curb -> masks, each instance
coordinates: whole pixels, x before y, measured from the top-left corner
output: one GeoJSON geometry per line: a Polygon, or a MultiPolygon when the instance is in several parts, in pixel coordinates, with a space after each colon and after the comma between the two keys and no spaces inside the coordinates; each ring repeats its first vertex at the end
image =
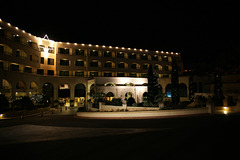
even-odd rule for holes
{"type": "Polygon", "coordinates": [[[211,114],[207,113],[203,113],[201,114],[195,114],[183,115],[179,115],[163,116],[151,116],[135,117],[96,117],[80,116],[75,116],[75,118],[82,119],[156,119],[171,118],[177,118],[192,117],[208,116],[211,114]]]}

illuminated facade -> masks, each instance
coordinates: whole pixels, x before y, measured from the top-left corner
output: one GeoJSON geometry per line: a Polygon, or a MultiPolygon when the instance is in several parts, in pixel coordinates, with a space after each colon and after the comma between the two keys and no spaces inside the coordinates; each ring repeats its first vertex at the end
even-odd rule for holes
{"type": "Polygon", "coordinates": [[[83,101],[89,99],[90,88],[90,84],[89,84],[94,77],[125,77],[142,78],[146,77],[149,64],[152,64],[160,78],[161,79],[169,79],[171,74],[171,62],[174,57],[178,62],[179,71],[181,74],[183,68],[181,58],[179,53],[159,51],[153,51],[142,49],[100,45],[84,44],[64,42],[60,42],[49,40],[47,36],[43,38],[37,37],[28,33],[23,30],[11,25],[10,23],[5,22],[0,19],[0,85],[0,92],[8,97],[13,96],[24,96],[42,92],[51,97],[51,101],[61,98],[69,100],[75,100],[77,106],[79,104],[83,101]]]}

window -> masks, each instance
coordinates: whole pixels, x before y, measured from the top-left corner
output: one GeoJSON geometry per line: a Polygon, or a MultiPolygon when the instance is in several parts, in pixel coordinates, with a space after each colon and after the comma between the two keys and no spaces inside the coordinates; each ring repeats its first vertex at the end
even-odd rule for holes
{"type": "Polygon", "coordinates": [[[44,57],[41,57],[41,62],[39,63],[44,64],[44,57]]]}
{"type": "Polygon", "coordinates": [[[50,58],[48,58],[48,65],[54,65],[54,59],[50,58]]]}
{"type": "Polygon", "coordinates": [[[60,71],[60,74],[58,75],[63,76],[69,76],[69,71],[60,71]]]}
{"type": "Polygon", "coordinates": [[[167,74],[165,74],[161,77],[164,78],[169,78],[169,75],[167,74]]]}
{"type": "Polygon", "coordinates": [[[24,67],[24,72],[28,73],[32,73],[32,68],[30,67],[24,67]]]}
{"type": "Polygon", "coordinates": [[[37,74],[43,75],[44,74],[44,70],[42,69],[37,69],[37,74]]]}
{"type": "Polygon", "coordinates": [[[136,59],[136,54],[135,53],[131,53],[130,55],[129,53],[129,59],[136,59]]]}
{"type": "Polygon", "coordinates": [[[19,65],[15,64],[10,64],[10,70],[13,71],[19,71],[19,65]]]}
{"type": "Polygon", "coordinates": [[[143,67],[143,69],[148,69],[148,64],[144,64],[143,67]]]}
{"type": "Polygon", "coordinates": [[[168,62],[168,57],[167,56],[163,56],[162,59],[163,61],[168,62]]]}
{"type": "Polygon", "coordinates": [[[91,62],[90,63],[90,67],[98,67],[98,61],[94,60],[91,62]]]}
{"type": "Polygon", "coordinates": [[[90,52],[90,56],[98,56],[98,51],[94,50],[91,50],[90,52]]]}
{"type": "Polygon", "coordinates": [[[123,73],[117,73],[117,77],[125,77],[125,74],[123,73]]]}
{"type": "Polygon", "coordinates": [[[80,49],[76,49],[75,52],[76,55],[80,55],[84,56],[84,50],[80,49]]]}
{"type": "Polygon", "coordinates": [[[117,52],[117,58],[124,58],[124,53],[122,52],[117,52]]]}
{"type": "Polygon", "coordinates": [[[45,52],[44,51],[45,46],[43,45],[39,45],[39,48],[41,52],[45,52]]]}
{"type": "Polygon", "coordinates": [[[123,63],[119,63],[118,66],[118,68],[124,68],[125,64],[123,63]]]}
{"type": "Polygon", "coordinates": [[[62,54],[69,54],[69,49],[63,48],[58,48],[58,52],[62,54]]]}
{"type": "Polygon", "coordinates": [[[32,55],[30,55],[30,61],[32,61],[32,55]]]}
{"type": "Polygon", "coordinates": [[[137,77],[137,74],[135,73],[131,73],[130,72],[129,77],[137,77]]]}
{"type": "Polygon", "coordinates": [[[52,70],[48,70],[47,73],[47,75],[54,75],[54,71],[52,70]]]}
{"type": "Polygon", "coordinates": [[[5,33],[5,31],[4,30],[0,28],[0,36],[3,37],[4,37],[5,33]]]}
{"type": "Polygon", "coordinates": [[[158,64],[155,64],[154,69],[157,70],[162,70],[162,66],[158,64]]]}
{"type": "Polygon", "coordinates": [[[17,35],[13,35],[13,38],[15,42],[20,42],[20,37],[17,35]]]}
{"type": "Polygon", "coordinates": [[[18,50],[16,50],[16,57],[20,57],[20,51],[18,50]]]}
{"type": "Polygon", "coordinates": [[[104,73],[104,77],[112,77],[112,73],[104,73]]]}
{"type": "Polygon", "coordinates": [[[3,54],[4,52],[4,46],[0,45],[0,54],[3,54]]]}
{"type": "Polygon", "coordinates": [[[104,57],[112,57],[112,52],[108,51],[104,51],[104,57]]]}
{"type": "Polygon", "coordinates": [[[75,74],[75,76],[84,77],[84,72],[82,71],[76,71],[75,74]]]}
{"type": "Polygon", "coordinates": [[[147,73],[143,73],[142,72],[141,77],[146,78],[148,77],[148,74],[147,73]]]}
{"type": "Polygon", "coordinates": [[[152,58],[153,61],[158,61],[158,56],[157,55],[153,55],[152,58]]]}
{"type": "Polygon", "coordinates": [[[90,77],[98,77],[98,72],[90,72],[90,77]]]}
{"type": "Polygon", "coordinates": [[[147,60],[147,56],[148,55],[144,54],[142,55],[141,56],[142,61],[143,60],[147,60]]]}
{"type": "Polygon", "coordinates": [[[54,51],[54,47],[52,47],[48,46],[48,53],[52,53],[53,55],[54,51]]]}
{"type": "Polygon", "coordinates": [[[133,64],[131,64],[131,69],[139,69],[140,67],[140,65],[135,63],[133,64]]]}
{"type": "Polygon", "coordinates": [[[69,66],[69,60],[65,59],[61,59],[60,61],[60,65],[69,66]]]}
{"type": "Polygon", "coordinates": [[[112,68],[112,62],[106,62],[105,65],[106,68],[112,68]]]}
{"type": "Polygon", "coordinates": [[[75,64],[75,66],[84,66],[84,61],[82,60],[77,60],[75,64]]]}
{"type": "Polygon", "coordinates": [[[164,66],[164,70],[167,71],[169,70],[169,66],[164,66]]]}
{"type": "Polygon", "coordinates": [[[4,62],[0,61],[0,69],[3,69],[4,67],[3,63],[4,62]]]}

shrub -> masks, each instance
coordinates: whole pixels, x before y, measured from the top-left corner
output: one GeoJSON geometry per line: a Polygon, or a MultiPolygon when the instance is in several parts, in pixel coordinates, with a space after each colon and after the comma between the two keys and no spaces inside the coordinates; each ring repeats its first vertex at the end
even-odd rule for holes
{"type": "Polygon", "coordinates": [[[5,95],[0,94],[0,104],[1,102],[0,108],[0,112],[3,112],[9,109],[9,102],[7,98],[6,99],[5,95]]]}
{"type": "Polygon", "coordinates": [[[118,106],[122,106],[122,102],[121,98],[114,98],[112,101],[112,105],[118,106]]]}
{"type": "Polygon", "coordinates": [[[23,109],[25,109],[29,110],[34,109],[34,105],[32,101],[29,97],[25,96],[21,98],[23,99],[20,100],[20,104],[23,109]]]}
{"type": "Polygon", "coordinates": [[[86,112],[86,107],[79,107],[77,111],[78,112],[86,112]]]}

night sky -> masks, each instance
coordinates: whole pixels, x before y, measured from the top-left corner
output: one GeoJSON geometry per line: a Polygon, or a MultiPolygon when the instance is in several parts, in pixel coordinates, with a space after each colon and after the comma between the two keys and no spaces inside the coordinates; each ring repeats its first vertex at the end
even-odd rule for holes
{"type": "Polygon", "coordinates": [[[4,21],[8,22],[37,36],[43,37],[47,33],[49,38],[58,41],[80,43],[130,47],[131,48],[138,48],[152,50],[180,52],[186,68],[192,67],[193,62],[216,64],[220,57],[233,57],[236,53],[240,56],[240,52],[236,52],[240,47],[240,9],[238,9],[236,4],[231,4],[227,1],[222,1],[216,4],[204,3],[202,1],[191,3],[185,3],[168,0],[164,1],[136,1],[136,4],[131,1],[105,1],[89,0],[87,1],[66,1],[62,2],[58,1],[57,4],[53,4],[49,1],[32,1],[31,3],[23,1],[11,2],[7,2],[8,4],[0,6],[0,18],[4,21]]]}

